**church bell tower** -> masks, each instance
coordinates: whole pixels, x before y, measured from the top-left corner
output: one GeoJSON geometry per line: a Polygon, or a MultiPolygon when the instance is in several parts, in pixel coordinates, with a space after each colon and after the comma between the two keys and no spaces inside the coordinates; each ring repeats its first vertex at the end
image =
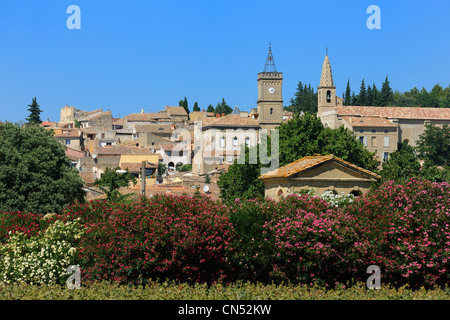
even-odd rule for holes
{"type": "Polygon", "coordinates": [[[318,116],[321,117],[323,113],[330,110],[338,105],[338,99],[336,95],[336,88],[334,85],[331,67],[330,61],[328,55],[328,48],[323,64],[320,82],[318,89],[318,116]]]}
{"type": "Polygon", "coordinates": [[[258,92],[257,109],[259,116],[259,122],[262,129],[267,129],[270,136],[270,129],[273,129],[277,127],[282,123],[283,117],[283,110],[282,87],[283,77],[281,72],[277,72],[274,60],[272,53],[271,46],[269,46],[269,50],[265,65],[263,72],[259,72],[257,80],[258,86],[258,92]]]}

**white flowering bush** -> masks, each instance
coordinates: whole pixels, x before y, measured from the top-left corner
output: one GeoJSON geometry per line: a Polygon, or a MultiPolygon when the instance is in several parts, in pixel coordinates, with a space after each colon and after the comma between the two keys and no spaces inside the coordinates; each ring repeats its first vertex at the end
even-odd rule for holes
{"type": "Polygon", "coordinates": [[[332,194],[334,193],[331,191],[327,191],[320,195],[320,199],[321,198],[330,204],[331,206],[336,207],[341,207],[353,202],[355,198],[356,197],[352,194],[345,194],[343,191],[340,195],[336,194],[332,194]]]}
{"type": "MultiPolygon", "coordinates": [[[[355,200],[355,196],[352,194],[345,194],[343,191],[340,195],[336,194],[335,194],[331,191],[327,191],[320,195],[319,197],[330,204],[331,206],[336,207],[342,207],[351,203],[355,200]]],[[[315,196],[315,192],[314,189],[304,189],[297,193],[299,195],[304,195],[315,196]]]]}
{"type": "Polygon", "coordinates": [[[40,232],[37,236],[29,237],[22,233],[17,233],[11,234],[6,244],[0,246],[0,283],[5,283],[9,284],[15,282],[33,284],[64,284],[68,277],[66,273],[67,268],[75,262],[75,254],[77,250],[74,245],[74,241],[80,238],[83,232],[79,222],[80,218],[72,221],[64,222],[57,220],[46,229],[40,232]]]}

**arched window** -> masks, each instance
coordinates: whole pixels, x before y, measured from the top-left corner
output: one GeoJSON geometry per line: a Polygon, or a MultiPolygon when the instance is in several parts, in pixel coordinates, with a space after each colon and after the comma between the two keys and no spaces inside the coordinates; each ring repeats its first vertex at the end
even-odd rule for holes
{"type": "Polygon", "coordinates": [[[233,139],[233,150],[238,150],[238,139],[239,138],[235,137],[233,139]]]}
{"type": "Polygon", "coordinates": [[[270,115],[273,116],[273,108],[270,108],[270,115]]]}
{"type": "Polygon", "coordinates": [[[221,137],[220,140],[220,146],[221,148],[225,148],[225,137],[221,137]]]}
{"type": "Polygon", "coordinates": [[[332,91],[328,90],[326,96],[327,103],[331,103],[331,92],[332,91]]]}

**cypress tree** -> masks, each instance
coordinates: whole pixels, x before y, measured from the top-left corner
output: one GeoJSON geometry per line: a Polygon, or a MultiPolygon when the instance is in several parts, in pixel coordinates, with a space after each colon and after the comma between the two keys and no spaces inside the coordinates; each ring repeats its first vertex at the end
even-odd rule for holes
{"type": "Polygon", "coordinates": [[[351,92],[349,80],[348,81],[345,93],[344,100],[344,104],[345,106],[349,106],[352,105],[351,96],[351,92]]]}
{"type": "Polygon", "coordinates": [[[29,107],[28,111],[30,111],[30,115],[26,119],[28,122],[28,124],[41,124],[40,113],[42,112],[39,105],[38,105],[36,97],[35,96],[32,100],[32,103],[29,105],[27,106],[29,107]]]}
{"type": "Polygon", "coordinates": [[[387,75],[386,78],[382,85],[381,93],[380,94],[380,98],[379,102],[380,106],[387,106],[392,100],[393,96],[393,92],[390,86],[389,80],[387,75]]]}
{"type": "Polygon", "coordinates": [[[367,101],[366,90],[364,80],[363,78],[362,81],[360,88],[360,92],[358,96],[358,103],[360,106],[364,106],[367,105],[367,101]]]}

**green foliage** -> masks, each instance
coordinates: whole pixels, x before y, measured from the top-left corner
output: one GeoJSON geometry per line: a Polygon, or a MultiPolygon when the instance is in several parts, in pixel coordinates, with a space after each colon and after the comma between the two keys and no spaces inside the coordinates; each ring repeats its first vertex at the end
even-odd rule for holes
{"type": "Polygon", "coordinates": [[[180,100],[179,102],[179,106],[183,107],[186,111],[186,112],[189,116],[190,111],[189,110],[187,98],[185,96],[184,100],[180,100]]]}
{"type": "Polygon", "coordinates": [[[193,107],[193,111],[201,111],[198,105],[198,102],[195,102],[193,107]]]}
{"type": "Polygon", "coordinates": [[[281,124],[279,128],[280,154],[280,166],[284,166],[305,156],[312,156],[315,154],[332,154],[346,161],[371,171],[376,171],[377,166],[377,162],[374,158],[374,153],[370,153],[363,145],[356,140],[354,134],[349,130],[342,126],[336,129],[324,128],[320,119],[315,115],[306,115],[299,117],[295,117],[288,122],[281,124]]]}
{"type": "Polygon", "coordinates": [[[420,135],[417,143],[420,158],[427,160],[431,163],[438,166],[450,166],[450,128],[446,123],[441,127],[431,124],[426,124],[424,133],[420,135]]]}
{"type": "Polygon", "coordinates": [[[63,284],[66,277],[66,269],[75,263],[77,250],[75,246],[75,241],[81,237],[82,231],[79,222],[79,218],[65,223],[57,220],[46,229],[35,236],[30,237],[23,233],[19,232],[10,235],[6,243],[0,247],[0,281],[7,284],[16,282],[20,283],[37,284],[63,284]]]}
{"type": "Polygon", "coordinates": [[[151,281],[145,286],[137,286],[133,287],[115,284],[104,281],[85,286],[82,284],[82,288],[75,290],[70,290],[62,286],[57,285],[45,286],[19,284],[7,285],[0,285],[0,300],[223,300],[346,300],[450,300],[450,288],[427,290],[423,288],[414,291],[406,286],[398,288],[383,284],[379,290],[367,290],[365,282],[360,282],[350,287],[342,285],[333,289],[317,286],[287,284],[281,285],[244,282],[236,282],[225,285],[220,283],[210,285],[202,284],[191,285],[172,281],[161,282],[151,281]]]}
{"type": "Polygon", "coordinates": [[[207,174],[206,174],[204,183],[207,184],[209,184],[211,182],[210,179],[209,175],[207,174]]]}
{"type": "Polygon", "coordinates": [[[258,179],[261,172],[261,165],[259,160],[257,164],[250,164],[249,161],[250,154],[248,148],[246,148],[245,155],[246,160],[244,164],[238,164],[237,160],[230,166],[227,173],[221,174],[217,183],[220,189],[220,197],[226,201],[233,201],[238,198],[241,199],[251,199],[264,197],[264,185],[262,181],[258,179]]]}
{"type": "Polygon", "coordinates": [[[393,92],[390,86],[390,83],[388,79],[388,76],[386,76],[386,78],[382,85],[382,86],[379,98],[379,106],[386,106],[390,104],[390,103],[393,99],[393,92]]]}
{"type": "Polygon", "coordinates": [[[157,172],[158,177],[160,177],[165,173],[167,172],[167,165],[163,164],[165,163],[159,162],[158,165],[158,174],[157,172]]]}
{"type": "Polygon", "coordinates": [[[317,92],[314,92],[314,89],[309,85],[304,84],[300,81],[297,86],[297,90],[293,96],[295,97],[290,100],[290,105],[286,109],[291,111],[296,114],[301,114],[301,112],[308,113],[317,113],[318,109],[317,92]]]}
{"type": "Polygon", "coordinates": [[[130,182],[136,185],[136,178],[129,172],[123,173],[119,173],[115,171],[120,170],[120,167],[116,167],[115,169],[110,168],[106,168],[104,173],[102,174],[101,179],[97,179],[94,183],[94,185],[98,186],[107,196],[108,201],[113,201],[117,202],[123,200],[131,194],[124,195],[119,192],[118,188],[129,186],[130,182]]]}
{"type": "Polygon", "coordinates": [[[389,158],[387,162],[383,163],[381,174],[380,172],[382,178],[381,183],[388,181],[395,181],[396,183],[400,183],[407,179],[420,176],[420,164],[415,154],[415,150],[413,147],[409,146],[407,142],[404,142],[397,151],[391,153],[389,158]]]}
{"type": "Polygon", "coordinates": [[[30,113],[26,120],[29,122],[26,124],[31,124],[37,125],[41,124],[40,113],[42,112],[37,102],[36,98],[35,96],[32,100],[32,102],[29,106],[28,104],[29,109],[28,110],[30,113]]]}
{"type": "Polygon", "coordinates": [[[210,104],[207,108],[207,112],[215,112],[215,108],[210,104]]]}
{"type": "Polygon", "coordinates": [[[0,125],[0,210],[7,211],[21,211],[45,214],[51,212],[60,212],[63,207],[77,200],[83,202],[85,193],[82,189],[83,183],[76,169],[71,168],[69,159],[65,156],[65,147],[53,136],[53,132],[47,130],[40,126],[33,126],[19,127],[10,123],[0,125]]]}
{"type": "Polygon", "coordinates": [[[185,172],[192,171],[192,164],[181,164],[176,166],[176,170],[180,172],[185,172]]]}
{"type": "Polygon", "coordinates": [[[222,114],[222,113],[226,115],[231,114],[233,110],[226,102],[224,98],[223,98],[221,103],[218,103],[214,111],[217,114],[222,114]]]}
{"type": "Polygon", "coordinates": [[[343,97],[344,101],[344,105],[347,106],[348,106],[352,105],[351,98],[351,94],[350,83],[348,79],[346,90],[345,93],[343,97]]]}

